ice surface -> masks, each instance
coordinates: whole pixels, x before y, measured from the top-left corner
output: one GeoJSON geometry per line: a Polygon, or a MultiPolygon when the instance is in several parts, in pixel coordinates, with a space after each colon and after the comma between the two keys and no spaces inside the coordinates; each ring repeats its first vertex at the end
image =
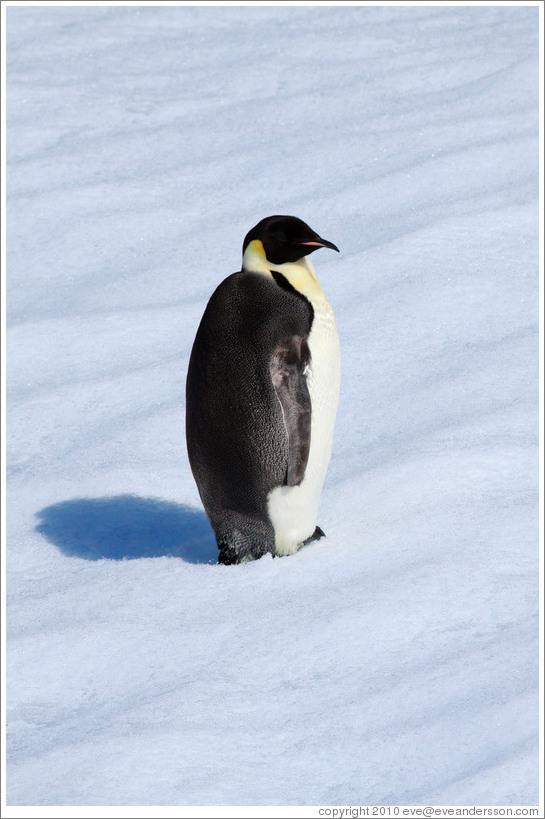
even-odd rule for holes
{"type": "Polygon", "coordinates": [[[535,804],[538,799],[537,714],[538,10],[535,6],[356,6],[40,6],[7,8],[8,654],[7,805],[138,805],[535,804]],[[184,382],[191,344],[207,298],[221,279],[239,267],[243,235],[262,217],[277,212],[297,215],[340,247],[341,255],[318,252],[312,258],[337,316],[342,348],[343,376],[335,445],[318,520],[328,536],[292,557],[222,568],[188,465],[184,437],[184,382]]]}

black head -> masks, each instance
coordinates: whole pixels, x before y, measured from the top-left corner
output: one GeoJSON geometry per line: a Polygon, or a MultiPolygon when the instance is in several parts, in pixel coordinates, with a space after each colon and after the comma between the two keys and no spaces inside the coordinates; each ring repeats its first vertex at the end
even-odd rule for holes
{"type": "Polygon", "coordinates": [[[322,247],[326,247],[338,251],[336,245],[323,239],[299,218],[285,215],[273,215],[265,218],[249,231],[244,240],[243,247],[243,254],[250,242],[254,240],[261,240],[268,261],[277,265],[296,261],[322,247]]]}

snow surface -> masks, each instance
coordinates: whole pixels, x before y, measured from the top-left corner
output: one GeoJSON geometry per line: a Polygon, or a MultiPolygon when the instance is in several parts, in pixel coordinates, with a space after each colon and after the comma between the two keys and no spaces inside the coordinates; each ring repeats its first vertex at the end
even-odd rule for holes
{"type": "Polygon", "coordinates": [[[538,7],[516,6],[297,6],[167,7],[59,6],[7,7],[7,320],[8,356],[7,805],[532,805],[538,801],[538,499],[538,7]],[[312,258],[338,319],[344,372],[334,450],[322,498],[320,522],[328,536],[291,557],[222,568],[188,465],[184,436],[184,383],[191,343],[208,297],[222,278],[239,268],[242,237],[260,218],[275,212],[296,214],[341,248],[341,255],[320,251],[312,258]]]}

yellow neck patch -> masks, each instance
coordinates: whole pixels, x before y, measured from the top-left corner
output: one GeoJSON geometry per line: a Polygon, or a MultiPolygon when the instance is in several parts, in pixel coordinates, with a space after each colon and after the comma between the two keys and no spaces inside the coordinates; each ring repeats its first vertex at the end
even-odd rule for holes
{"type": "Polygon", "coordinates": [[[326,300],[325,294],[321,286],[312,263],[306,255],[295,262],[276,265],[267,260],[263,245],[260,240],[253,240],[248,245],[243,255],[242,270],[271,275],[271,271],[280,272],[296,290],[308,298],[311,303],[326,300]]]}

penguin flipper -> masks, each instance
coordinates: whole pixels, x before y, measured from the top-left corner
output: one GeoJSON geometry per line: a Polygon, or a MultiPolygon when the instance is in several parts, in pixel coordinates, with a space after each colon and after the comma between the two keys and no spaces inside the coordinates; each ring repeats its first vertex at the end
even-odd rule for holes
{"type": "Polygon", "coordinates": [[[282,409],[283,419],[288,441],[288,458],[285,481],[286,486],[296,486],[301,482],[304,476],[308,460],[310,448],[311,414],[311,401],[305,373],[310,356],[306,342],[299,337],[292,337],[277,345],[270,362],[270,373],[276,394],[282,409]]]}

